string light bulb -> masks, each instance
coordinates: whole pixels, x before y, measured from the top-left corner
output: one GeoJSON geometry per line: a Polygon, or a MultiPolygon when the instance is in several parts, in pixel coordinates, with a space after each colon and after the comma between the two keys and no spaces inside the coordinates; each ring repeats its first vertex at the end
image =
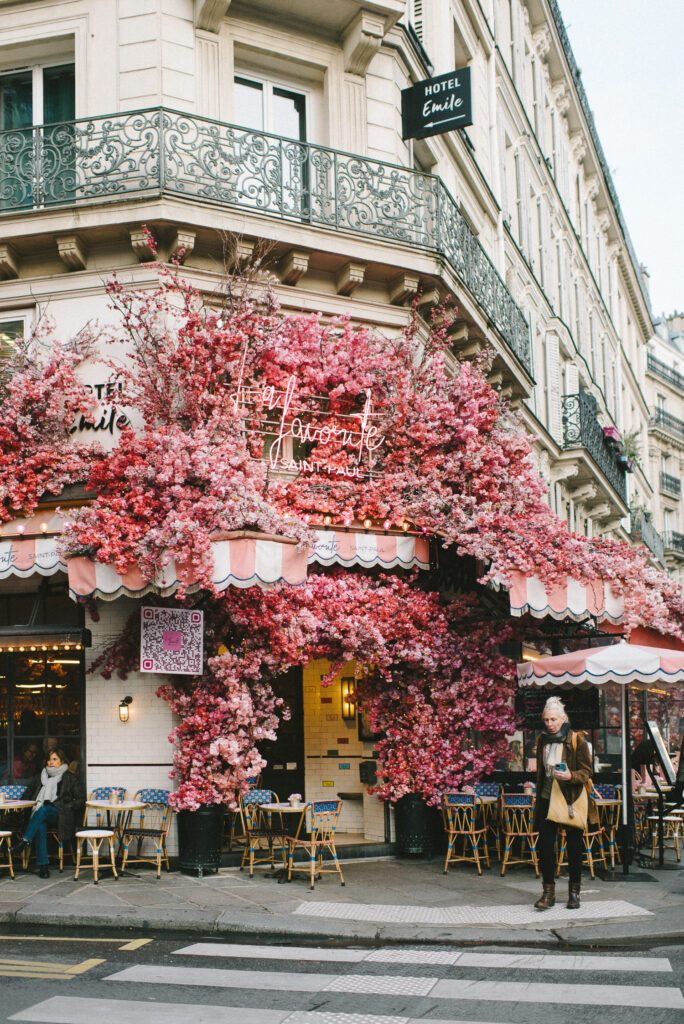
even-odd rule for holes
{"type": "Polygon", "coordinates": [[[328,513],[326,513],[323,518],[323,523],[327,526],[331,525],[332,521],[332,516],[328,513]]]}
{"type": "Polygon", "coordinates": [[[370,529],[372,525],[372,520],[369,518],[365,518],[363,521],[363,525],[365,529],[370,529]]]}
{"type": "Polygon", "coordinates": [[[409,531],[410,524],[409,524],[408,520],[403,520],[401,527],[402,531],[405,532],[405,533],[409,531]]]}

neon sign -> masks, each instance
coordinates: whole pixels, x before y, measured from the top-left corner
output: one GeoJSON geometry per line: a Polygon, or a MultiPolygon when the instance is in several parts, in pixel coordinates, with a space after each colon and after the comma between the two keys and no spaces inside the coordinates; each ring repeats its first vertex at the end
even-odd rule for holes
{"type": "Polygon", "coordinates": [[[276,412],[276,418],[272,421],[274,438],[269,448],[268,461],[271,468],[315,472],[323,472],[346,477],[359,477],[363,475],[362,462],[365,453],[372,467],[374,452],[381,448],[386,439],[372,422],[373,410],[371,389],[366,389],[363,408],[359,413],[339,414],[351,422],[346,425],[313,421],[300,414],[292,415],[298,379],[293,374],[282,391],[271,385],[250,388],[240,385],[232,399],[237,414],[246,406],[254,404],[262,406],[269,412],[276,412]],[[353,465],[336,466],[321,458],[296,458],[288,455],[294,440],[301,444],[325,447],[331,445],[348,452],[353,458],[353,465]]]}

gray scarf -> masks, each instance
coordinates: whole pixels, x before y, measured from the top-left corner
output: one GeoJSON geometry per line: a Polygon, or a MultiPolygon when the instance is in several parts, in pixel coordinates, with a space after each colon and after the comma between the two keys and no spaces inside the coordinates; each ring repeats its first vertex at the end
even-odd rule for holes
{"type": "Polygon", "coordinates": [[[58,786],[68,767],[67,763],[56,768],[50,767],[45,767],[41,773],[41,787],[36,797],[36,802],[32,814],[36,812],[45,802],[54,802],[57,797],[58,786]]]}

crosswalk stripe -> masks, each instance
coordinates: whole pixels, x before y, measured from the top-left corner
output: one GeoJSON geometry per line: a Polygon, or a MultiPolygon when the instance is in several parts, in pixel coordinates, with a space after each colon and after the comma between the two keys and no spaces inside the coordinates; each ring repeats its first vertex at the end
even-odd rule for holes
{"type": "Polygon", "coordinates": [[[621,1006],[676,1009],[684,1008],[684,997],[679,989],[673,987],[573,984],[556,984],[533,982],[526,983],[506,981],[477,981],[461,980],[438,980],[430,993],[431,998],[509,1002],[548,1003],[564,1003],[568,1005],[621,1006]]]}
{"type": "Polygon", "coordinates": [[[368,957],[369,950],[355,949],[328,949],[293,946],[283,946],[275,947],[235,944],[213,943],[197,943],[172,952],[179,955],[267,960],[292,960],[321,962],[359,963],[368,957]]]}
{"type": "MultiPolygon", "coordinates": [[[[358,1024],[361,1018],[353,1014],[309,1011],[281,1011],[210,1005],[155,1003],[143,1001],[84,998],[53,997],[14,1015],[9,1020],[31,1022],[35,1024],[91,1024],[95,1020],[119,1020],[131,1024],[234,1024],[238,1020],[243,1024],[358,1024]]],[[[426,1024],[427,1018],[410,1018],[395,1016],[363,1014],[364,1024],[426,1024]]],[[[486,1024],[486,1022],[458,1021],[441,1018],[433,1024],[486,1024]]]]}
{"type": "Polygon", "coordinates": [[[510,968],[535,970],[617,972],[672,973],[672,967],[669,959],[656,957],[632,957],[602,956],[578,954],[508,954],[464,952],[458,960],[458,967],[510,968]]]}
{"type": "Polygon", "coordinates": [[[219,943],[197,943],[174,951],[174,955],[260,960],[303,961],[329,963],[388,963],[434,965],[456,965],[461,967],[508,968],[539,970],[618,972],[673,972],[668,958],[600,956],[577,954],[519,954],[411,949],[383,949],[377,950],[318,948],[295,946],[266,946],[219,943]]]}
{"type": "Polygon", "coordinates": [[[285,992],[337,992],[373,994],[397,994],[455,1000],[510,1002],[589,1004],[604,1006],[635,1006],[679,1009],[684,1007],[684,999],[679,989],[674,987],[564,984],[461,979],[455,980],[387,975],[351,975],[309,974],[302,972],[274,972],[185,967],[172,967],[140,964],[108,976],[106,980],[125,982],[249,989],[285,992]]]}

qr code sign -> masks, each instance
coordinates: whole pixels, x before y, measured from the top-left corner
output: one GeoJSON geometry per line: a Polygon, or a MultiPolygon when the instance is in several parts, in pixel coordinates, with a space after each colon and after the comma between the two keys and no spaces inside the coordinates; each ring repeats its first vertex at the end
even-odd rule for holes
{"type": "Polygon", "coordinates": [[[198,675],[202,673],[203,663],[203,612],[183,609],[142,607],[141,612],[141,636],[140,671],[152,673],[198,675]]]}

